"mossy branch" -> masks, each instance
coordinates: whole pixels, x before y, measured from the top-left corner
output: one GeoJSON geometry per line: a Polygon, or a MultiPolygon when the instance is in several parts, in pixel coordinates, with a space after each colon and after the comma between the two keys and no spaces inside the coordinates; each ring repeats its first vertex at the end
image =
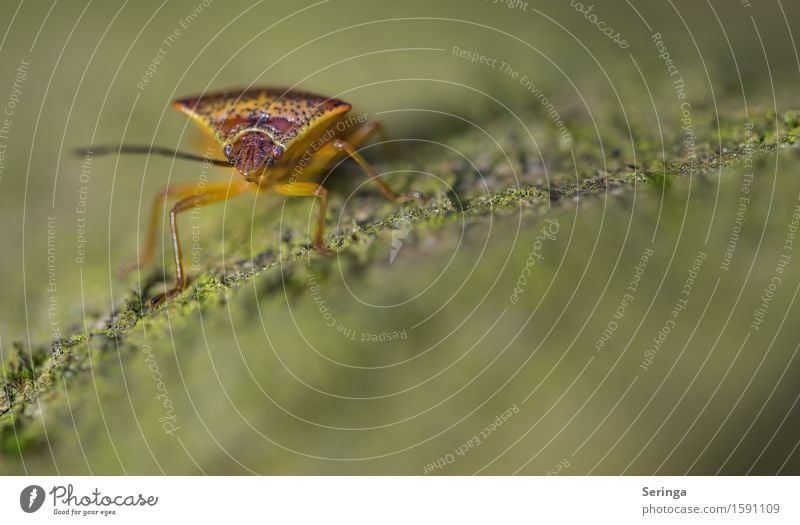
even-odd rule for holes
{"type": "MultiPolygon", "coordinates": [[[[579,137],[571,151],[552,147],[557,153],[547,160],[551,168],[541,183],[521,186],[514,181],[534,179],[539,159],[534,159],[518,135],[507,130],[510,122],[500,121],[495,125],[505,154],[483,161],[484,177],[477,177],[472,166],[460,161],[436,161],[436,151],[427,156],[428,169],[450,181],[454,190],[443,192],[438,187],[420,188],[434,196],[426,206],[397,209],[380,205],[380,197],[374,196],[375,204],[368,209],[369,219],[357,224],[351,231],[331,237],[327,246],[342,253],[356,250],[397,227],[399,220],[439,229],[457,220],[471,220],[494,213],[511,213],[523,206],[529,214],[542,215],[566,199],[593,198],[612,192],[626,192],[642,182],[657,190],[667,188],[672,177],[701,174],[741,162],[744,156],[764,154],[796,143],[800,128],[797,111],[777,116],[767,110],[752,111],[748,120],[739,116],[717,134],[695,144],[695,157],[688,160],[679,135],[666,142],[645,137],[635,151],[622,153],[623,146],[605,148],[613,153],[611,159],[603,158],[591,140],[581,141],[579,137]],[[487,192],[487,180],[501,191],[487,192]],[[510,171],[505,164],[510,157],[516,164],[510,171]],[[662,158],[662,149],[673,152],[669,158],[662,158]]],[[[116,311],[108,315],[102,327],[26,350],[19,342],[9,349],[0,345],[4,381],[0,390],[0,449],[9,430],[30,404],[50,389],[59,377],[85,369],[90,355],[75,351],[90,340],[100,354],[114,349],[136,327],[146,320],[155,321],[169,311],[173,322],[176,315],[188,315],[194,309],[219,302],[227,292],[280,267],[286,269],[314,254],[299,238],[280,246],[271,246],[251,259],[226,266],[225,270],[212,268],[196,278],[187,290],[170,302],[155,309],[145,308],[147,298],[132,292],[116,311]]],[[[454,140],[467,144],[480,140],[478,136],[468,133],[454,140]]],[[[144,291],[144,296],[158,279],[155,275],[144,291]]]]}

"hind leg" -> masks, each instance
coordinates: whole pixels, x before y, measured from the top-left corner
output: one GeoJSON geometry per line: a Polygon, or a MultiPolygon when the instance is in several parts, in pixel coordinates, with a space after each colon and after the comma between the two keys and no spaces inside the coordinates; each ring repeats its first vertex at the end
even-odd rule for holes
{"type": "Polygon", "coordinates": [[[313,156],[305,171],[309,177],[323,172],[338,158],[348,156],[355,160],[369,180],[375,183],[383,196],[388,200],[396,202],[404,202],[412,200],[424,201],[424,197],[418,192],[411,192],[399,194],[392,189],[387,183],[380,179],[377,173],[358,151],[358,147],[376,135],[385,133],[379,122],[367,122],[351,128],[339,138],[335,138],[319,149],[313,156]]]}
{"type": "Polygon", "coordinates": [[[329,144],[334,150],[346,153],[349,157],[356,161],[369,180],[375,183],[380,191],[386,199],[395,202],[405,202],[413,200],[424,201],[423,195],[419,192],[413,191],[400,194],[396,193],[387,183],[380,179],[378,175],[372,167],[350,142],[345,141],[341,139],[335,139],[329,144]]]}

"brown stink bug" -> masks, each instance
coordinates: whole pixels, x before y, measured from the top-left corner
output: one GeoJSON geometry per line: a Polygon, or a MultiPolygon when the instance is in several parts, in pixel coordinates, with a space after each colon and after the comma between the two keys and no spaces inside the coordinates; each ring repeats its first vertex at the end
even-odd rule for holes
{"type": "MultiPolygon", "coordinates": [[[[379,123],[364,120],[354,125],[342,125],[351,105],[341,100],[296,90],[277,88],[252,88],[244,90],[228,90],[175,100],[173,106],[187,115],[215,140],[227,160],[210,160],[216,165],[232,165],[242,177],[232,182],[209,182],[200,195],[196,194],[197,184],[179,184],[168,186],[155,195],[151,218],[141,258],[127,269],[146,264],[154,257],[159,219],[164,200],[177,199],[169,214],[176,269],[176,286],[152,299],[153,306],[185,289],[187,282],[176,216],[184,211],[229,199],[246,191],[274,191],[282,195],[315,197],[319,199],[319,217],[313,244],[318,251],[326,252],[324,236],[328,191],[314,180],[336,161],[348,156],[357,162],[367,177],[376,183],[383,196],[392,201],[423,200],[419,192],[398,194],[382,181],[356,148],[381,130],[379,123]]],[[[125,145],[117,147],[93,148],[94,154],[113,153],[155,153],[196,160],[207,160],[200,157],[161,148],[125,145]]]]}

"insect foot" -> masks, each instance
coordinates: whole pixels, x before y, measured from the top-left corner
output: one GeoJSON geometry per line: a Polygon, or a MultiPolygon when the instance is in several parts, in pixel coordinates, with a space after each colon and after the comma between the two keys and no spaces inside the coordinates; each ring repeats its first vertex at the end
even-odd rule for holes
{"type": "Polygon", "coordinates": [[[164,293],[159,294],[153,297],[150,302],[150,308],[155,309],[166,301],[171,299],[178,295],[182,290],[178,288],[174,288],[164,293]]]}
{"type": "Polygon", "coordinates": [[[326,257],[330,257],[335,256],[336,252],[327,247],[323,241],[319,243],[315,242],[313,245],[314,250],[320,255],[326,257]]]}
{"type": "Polygon", "coordinates": [[[406,193],[399,194],[395,200],[397,202],[403,203],[408,202],[415,201],[425,204],[428,200],[428,198],[420,192],[416,191],[404,192],[406,193]]]}

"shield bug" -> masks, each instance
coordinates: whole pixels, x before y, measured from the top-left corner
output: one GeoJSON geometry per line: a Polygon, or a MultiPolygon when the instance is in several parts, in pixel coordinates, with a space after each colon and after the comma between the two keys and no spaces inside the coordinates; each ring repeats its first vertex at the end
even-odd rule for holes
{"type": "MultiPolygon", "coordinates": [[[[326,252],[324,237],[328,192],[316,179],[335,162],[347,157],[354,159],[367,177],[376,184],[383,196],[392,201],[423,200],[419,192],[398,194],[387,185],[358,151],[358,147],[381,131],[380,123],[357,119],[356,124],[345,120],[352,106],[342,100],[297,90],[277,88],[251,88],[244,90],[229,90],[174,100],[172,105],[190,118],[215,140],[226,160],[212,159],[212,164],[231,166],[242,176],[231,182],[209,182],[198,196],[196,184],[177,184],[166,187],[155,195],[150,221],[141,257],[125,269],[132,269],[148,263],[155,254],[158,223],[164,202],[168,199],[177,200],[170,212],[170,225],[176,271],[175,287],[153,298],[152,304],[156,305],[184,289],[187,284],[177,219],[180,213],[198,207],[227,200],[246,191],[274,191],[282,195],[316,197],[319,201],[319,214],[313,244],[318,251],[326,252]]],[[[179,158],[209,162],[201,157],[164,148],[122,145],[103,148],[91,148],[95,155],[114,152],[125,153],[165,154],[179,158]]]]}

